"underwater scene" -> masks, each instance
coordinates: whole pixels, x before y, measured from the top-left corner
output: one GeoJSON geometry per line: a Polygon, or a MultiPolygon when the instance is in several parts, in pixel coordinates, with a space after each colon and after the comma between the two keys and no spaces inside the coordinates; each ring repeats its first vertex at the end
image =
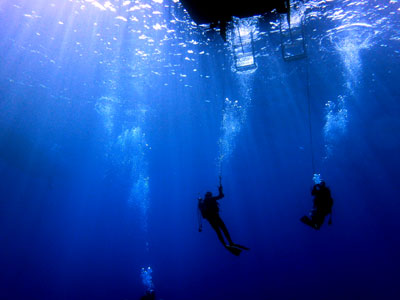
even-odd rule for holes
{"type": "Polygon", "coordinates": [[[272,9],[270,13],[243,18],[234,17],[227,23],[197,24],[184,5],[187,0],[0,0],[0,300],[241,300],[254,299],[277,300],[313,300],[400,299],[400,0],[328,0],[290,1],[290,13],[272,9]]]}

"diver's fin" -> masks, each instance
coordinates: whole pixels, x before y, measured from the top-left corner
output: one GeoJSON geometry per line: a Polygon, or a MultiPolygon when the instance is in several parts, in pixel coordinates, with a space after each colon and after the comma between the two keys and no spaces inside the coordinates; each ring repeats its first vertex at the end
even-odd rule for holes
{"type": "Polygon", "coordinates": [[[318,230],[320,229],[320,225],[317,224],[312,221],[309,217],[305,216],[303,216],[300,220],[300,221],[309,226],[313,228],[314,229],[318,230]]]}
{"type": "Polygon", "coordinates": [[[314,227],[314,224],[309,217],[305,216],[303,216],[300,220],[301,222],[309,226],[314,227]]]}
{"type": "Polygon", "coordinates": [[[242,245],[236,244],[232,244],[231,246],[244,250],[249,250],[251,249],[242,245]]]}
{"type": "Polygon", "coordinates": [[[232,246],[227,245],[226,248],[229,251],[236,256],[239,256],[241,254],[242,250],[238,248],[236,248],[232,246]]]}

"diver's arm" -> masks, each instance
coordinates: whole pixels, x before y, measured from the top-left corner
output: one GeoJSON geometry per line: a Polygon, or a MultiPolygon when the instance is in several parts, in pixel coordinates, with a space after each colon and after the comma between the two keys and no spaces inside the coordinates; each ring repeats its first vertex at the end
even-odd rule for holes
{"type": "Polygon", "coordinates": [[[223,198],[224,196],[223,192],[223,188],[221,184],[218,189],[219,191],[219,195],[215,197],[215,200],[218,200],[223,198]]]}
{"type": "Polygon", "coordinates": [[[314,185],[311,191],[311,195],[314,196],[315,196],[316,192],[317,192],[316,185],[314,185]]]}

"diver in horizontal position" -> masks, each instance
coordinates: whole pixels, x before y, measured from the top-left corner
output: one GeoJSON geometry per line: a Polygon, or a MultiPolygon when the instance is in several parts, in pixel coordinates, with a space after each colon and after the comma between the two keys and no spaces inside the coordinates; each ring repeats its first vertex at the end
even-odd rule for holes
{"type": "Polygon", "coordinates": [[[213,197],[211,192],[208,191],[205,195],[204,199],[200,198],[198,199],[199,221],[199,232],[203,231],[202,230],[201,217],[207,220],[215,231],[218,237],[218,238],[225,248],[233,254],[237,256],[241,254],[242,250],[249,250],[249,248],[233,243],[229,233],[226,226],[221,218],[219,214],[219,204],[220,203],[216,202],[224,197],[222,184],[221,183],[221,175],[220,178],[220,184],[218,188],[219,192],[218,196],[213,197]],[[223,233],[225,237],[228,243],[226,243],[223,235],[223,233]]]}
{"type": "Polygon", "coordinates": [[[319,230],[324,222],[326,216],[330,214],[330,218],[327,224],[332,225],[332,212],[333,200],[331,196],[331,192],[323,180],[319,183],[314,185],[311,193],[314,197],[313,202],[313,208],[310,213],[310,216],[304,216],[300,219],[304,224],[308,225],[317,230],[319,230]]]}

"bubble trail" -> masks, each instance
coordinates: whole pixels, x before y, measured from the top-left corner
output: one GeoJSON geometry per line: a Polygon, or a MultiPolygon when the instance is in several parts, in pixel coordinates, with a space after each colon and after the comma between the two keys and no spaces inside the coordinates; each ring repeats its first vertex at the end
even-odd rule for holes
{"type": "Polygon", "coordinates": [[[247,119],[247,111],[251,102],[251,79],[253,78],[251,73],[247,74],[241,73],[237,74],[240,85],[240,91],[243,99],[242,101],[236,100],[230,100],[229,98],[225,98],[224,103],[223,115],[221,125],[221,136],[218,143],[219,145],[219,154],[217,158],[217,169],[219,174],[221,175],[223,165],[227,163],[231,159],[235,146],[236,139],[247,119]]]}
{"type": "Polygon", "coordinates": [[[149,267],[141,269],[141,279],[147,293],[148,292],[153,292],[154,290],[154,285],[152,275],[153,271],[151,267],[149,265],[149,267]]]}

